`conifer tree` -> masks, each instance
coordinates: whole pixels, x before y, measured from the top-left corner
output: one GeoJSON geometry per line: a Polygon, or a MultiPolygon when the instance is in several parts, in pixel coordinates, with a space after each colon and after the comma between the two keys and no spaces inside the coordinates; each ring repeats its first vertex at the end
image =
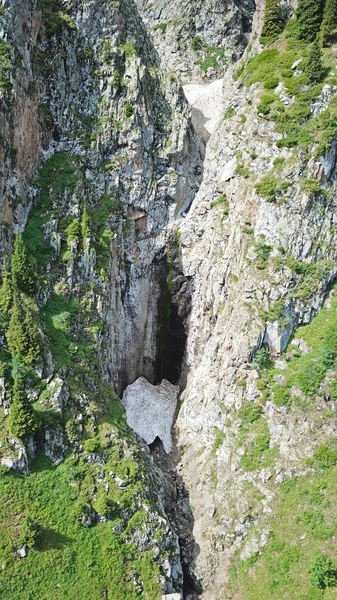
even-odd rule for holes
{"type": "Polygon", "coordinates": [[[320,29],[323,13],[323,0],[298,0],[298,5],[296,15],[297,16],[298,32],[299,39],[308,43],[313,42],[320,29]]]}
{"type": "Polygon", "coordinates": [[[263,37],[267,37],[273,39],[275,38],[282,32],[283,26],[281,11],[279,0],[266,0],[264,19],[263,27],[261,35],[263,37]]]}
{"type": "Polygon", "coordinates": [[[14,287],[28,293],[33,293],[35,286],[35,279],[33,271],[29,261],[25,246],[21,235],[17,235],[14,244],[14,249],[11,262],[11,267],[12,279],[14,287]]]}
{"type": "Polygon", "coordinates": [[[317,83],[321,80],[323,72],[322,52],[321,49],[318,35],[317,35],[312,45],[309,53],[305,71],[306,71],[310,83],[317,83]]]}
{"type": "Polygon", "coordinates": [[[29,401],[24,385],[24,381],[21,377],[14,380],[13,391],[13,396],[8,423],[11,433],[18,438],[24,438],[27,436],[33,435],[37,430],[38,426],[38,420],[31,404],[29,401]]]}
{"type": "Polygon", "coordinates": [[[327,0],[324,8],[323,17],[321,28],[321,37],[323,46],[326,46],[334,42],[337,36],[337,0],[327,0]]]}
{"type": "Polygon", "coordinates": [[[2,273],[2,284],[0,290],[0,309],[3,314],[5,318],[9,316],[9,312],[12,305],[13,299],[13,287],[11,275],[10,271],[7,268],[4,262],[2,273]]]}
{"type": "Polygon", "coordinates": [[[8,347],[13,357],[14,358],[28,365],[32,364],[39,357],[39,349],[38,336],[30,310],[23,305],[22,300],[18,294],[14,298],[13,306],[6,336],[8,347]]]}

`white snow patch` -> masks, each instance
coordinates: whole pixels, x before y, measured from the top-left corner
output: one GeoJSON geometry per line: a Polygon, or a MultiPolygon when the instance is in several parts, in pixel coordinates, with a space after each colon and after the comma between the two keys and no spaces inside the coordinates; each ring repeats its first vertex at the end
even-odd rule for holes
{"type": "Polygon", "coordinates": [[[167,454],[171,452],[172,446],[171,428],[173,424],[179,391],[179,387],[172,384],[165,379],[158,385],[153,385],[147,381],[144,377],[140,377],[126,388],[123,394],[122,401],[126,411],[128,425],[148,444],[151,444],[157,437],[162,441],[164,449],[167,454]]]}

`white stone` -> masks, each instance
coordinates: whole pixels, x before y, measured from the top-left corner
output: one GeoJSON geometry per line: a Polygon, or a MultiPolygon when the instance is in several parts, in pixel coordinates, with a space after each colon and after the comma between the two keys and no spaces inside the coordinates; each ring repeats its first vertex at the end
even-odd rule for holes
{"type": "Polygon", "coordinates": [[[292,70],[296,69],[297,66],[301,63],[303,59],[301,58],[297,60],[292,64],[291,68],[292,70]]]}
{"type": "Polygon", "coordinates": [[[25,543],[21,548],[17,550],[17,552],[21,558],[25,558],[27,555],[27,547],[25,543]]]}
{"type": "Polygon", "coordinates": [[[172,448],[171,430],[173,423],[179,391],[179,387],[172,384],[164,379],[161,384],[156,386],[149,383],[144,377],[141,377],[125,389],[122,400],[124,406],[126,410],[128,424],[147,444],[151,444],[157,437],[162,441],[165,452],[169,453],[172,448]]]}

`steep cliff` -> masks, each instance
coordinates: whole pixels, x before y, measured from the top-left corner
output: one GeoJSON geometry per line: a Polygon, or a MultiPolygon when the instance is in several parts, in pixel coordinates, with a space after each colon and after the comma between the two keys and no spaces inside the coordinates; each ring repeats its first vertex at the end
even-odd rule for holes
{"type": "Polygon", "coordinates": [[[115,393],[142,374],[154,382],[163,374],[158,366],[165,309],[160,322],[159,308],[168,269],[165,247],[171,233],[164,233],[167,222],[189,208],[201,180],[204,143],[196,135],[190,121],[188,105],[177,79],[159,71],[159,58],[132,1],[117,3],[74,2],[70,3],[29,2],[5,4],[2,13],[5,40],[2,94],[3,192],[1,204],[3,279],[1,294],[1,465],[27,474],[33,468],[28,480],[14,479],[17,501],[10,498],[12,475],[3,475],[1,495],[6,507],[1,527],[6,540],[2,558],[6,568],[2,590],[13,598],[22,598],[22,573],[28,568],[33,574],[23,593],[49,597],[108,596],[124,586],[124,597],[156,597],[162,593],[181,592],[183,582],[178,539],[165,514],[165,507],[176,492],[153,464],[146,446],[132,437],[115,393]],[[58,561],[64,548],[75,558],[73,570],[58,561]],[[46,550],[46,561],[41,560],[42,578],[35,580],[40,551],[46,550]],[[40,486],[45,490],[35,503],[28,500],[40,486]],[[52,554],[57,565],[52,577],[47,565],[52,554]],[[60,493],[46,493],[56,485],[60,493]],[[98,546],[91,558],[90,546],[98,546]],[[58,498],[62,512],[55,509],[58,498]],[[10,258],[15,233],[14,253],[10,258]]]}

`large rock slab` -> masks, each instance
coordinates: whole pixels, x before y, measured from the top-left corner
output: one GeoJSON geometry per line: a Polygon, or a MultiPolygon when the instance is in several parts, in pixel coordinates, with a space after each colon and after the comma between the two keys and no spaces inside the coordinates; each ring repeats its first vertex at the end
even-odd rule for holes
{"type": "Polygon", "coordinates": [[[167,454],[171,452],[172,446],[172,442],[171,429],[172,429],[179,391],[179,387],[172,384],[165,379],[158,385],[153,385],[147,381],[144,377],[140,377],[126,388],[123,394],[122,401],[126,411],[128,425],[148,444],[154,442],[157,436],[162,442],[164,449],[167,454]]]}

